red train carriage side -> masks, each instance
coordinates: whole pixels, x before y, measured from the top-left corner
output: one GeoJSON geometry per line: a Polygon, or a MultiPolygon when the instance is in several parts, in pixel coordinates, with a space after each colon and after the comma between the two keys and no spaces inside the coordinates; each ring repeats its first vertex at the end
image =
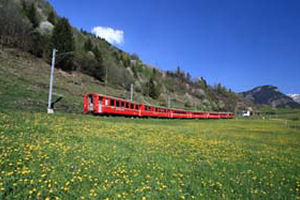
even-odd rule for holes
{"type": "Polygon", "coordinates": [[[108,114],[111,115],[119,115],[128,116],[147,117],[168,118],[172,118],[203,119],[230,119],[234,117],[232,113],[213,112],[199,111],[188,111],[180,109],[172,109],[164,107],[155,106],[147,105],[140,103],[133,102],[122,99],[117,98],[94,93],[84,94],[84,113],[86,114],[90,113],[102,115],[108,114]]]}

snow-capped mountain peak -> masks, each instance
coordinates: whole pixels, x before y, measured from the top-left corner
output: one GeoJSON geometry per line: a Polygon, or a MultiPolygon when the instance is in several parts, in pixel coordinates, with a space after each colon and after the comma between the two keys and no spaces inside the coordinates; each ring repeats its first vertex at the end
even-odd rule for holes
{"type": "Polygon", "coordinates": [[[300,103],[300,94],[288,94],[286,95],[292,98],[292,99],[298,103],[300,103]]]}

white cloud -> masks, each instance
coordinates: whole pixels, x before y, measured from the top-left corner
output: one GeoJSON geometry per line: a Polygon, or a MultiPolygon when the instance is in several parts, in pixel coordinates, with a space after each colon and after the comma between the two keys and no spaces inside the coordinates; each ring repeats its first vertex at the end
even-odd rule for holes
{"type": "Polygon", "coordinates": [[[92,33],[93,33],[97,36],[106,40],[110,43],[113,44],[123,44],[124,40],[124,32],[123,30],[119,30],[108,27],[97,26],[92,29],[92,33]]]}

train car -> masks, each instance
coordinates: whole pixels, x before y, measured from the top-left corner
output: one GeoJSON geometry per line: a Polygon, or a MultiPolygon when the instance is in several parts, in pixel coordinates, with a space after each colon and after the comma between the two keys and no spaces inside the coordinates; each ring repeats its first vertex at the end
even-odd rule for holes
{"type": "Polygon", "coordinates": [[[122,116],[143,117],[165,118],[176,119],[230,119],[234,117],[233,113],[221,112],[194,111],[188,111],[181,109],[174,109],[158,106],[147,105],[142,103],[138,103],[118,98],[100,94],[94,93],[89,93],[84,95],[84,114],[90,114],[88,113],[99,115],[118,115],[122,116]]]}

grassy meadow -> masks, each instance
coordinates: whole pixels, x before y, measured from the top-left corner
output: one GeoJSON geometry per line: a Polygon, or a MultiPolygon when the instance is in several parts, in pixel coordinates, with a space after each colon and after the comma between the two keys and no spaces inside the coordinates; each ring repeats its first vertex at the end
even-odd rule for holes
{"type": "Polygon", "coordinates": [[[300,177],[299,173],[300,165],[300,121],[260,120],[173,120],[139,119],[87,116],[71,114],[61,114],[49,115],[42,113],[2,111],[0,115],[0,199],[300,199],[300,177]]]}
{"type": "MultiPolygon", "coordinates": [[[[0,49],[0,199],[60,199],[64,200],[83,199],[203,199],[300,199],[300,110],[266,110],[267,115],[263,115],[256,119],[210,120],[178,120],[134,119],[118,117],[102,117],[82,115],[83,93],[93,91],[98,92],[104,89],[103,85],[90,77],[77,73],[70,74],[56,70],[55,75],[54,100],[62,95],[63,100],[55,107],[55,115],[45,115],[48,95],[49,65],[21,51],[0,49]]],[[[124,91],[112,88],[107,88],[109,94],[125,98],[129,95],[124,91]]],[[[134,99],[143,103],[142,94],[136,94],[134,99]]],[[[153,104],[158,104],[148,99],[143,99],[153,104]]]]}

